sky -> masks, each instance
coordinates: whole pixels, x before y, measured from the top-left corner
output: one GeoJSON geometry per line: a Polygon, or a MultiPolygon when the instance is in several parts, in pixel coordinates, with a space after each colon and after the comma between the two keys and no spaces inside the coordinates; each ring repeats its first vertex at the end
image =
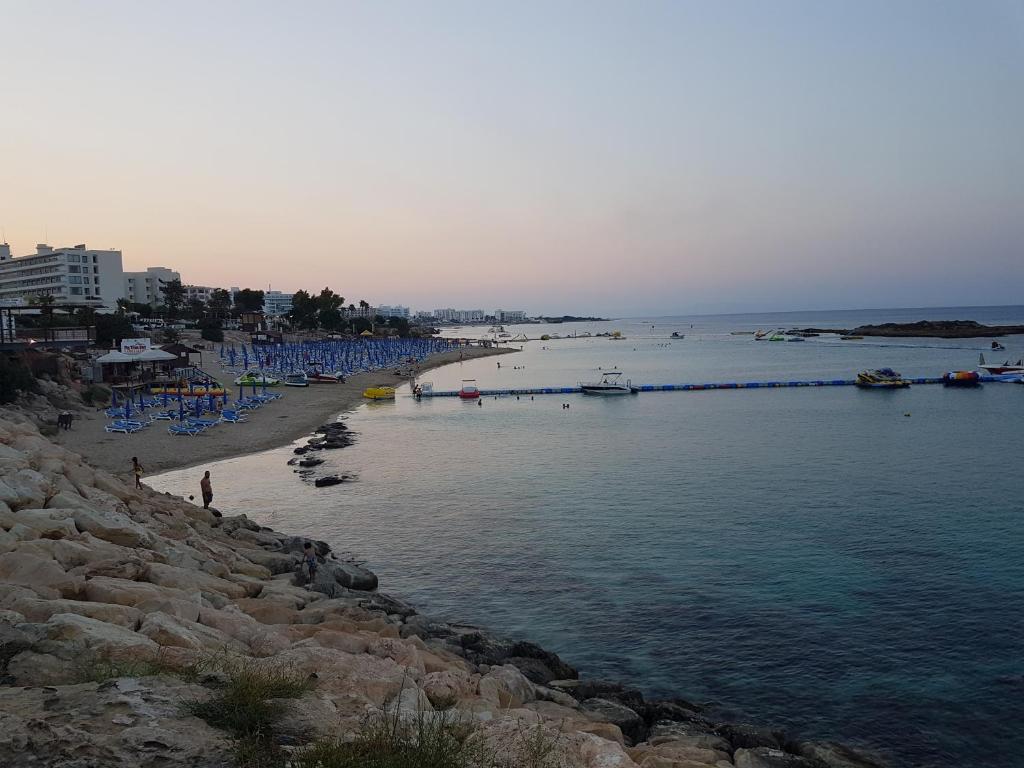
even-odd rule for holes
{"type": "Polygon", "coordinates": [[[1024,298],[1024,0],[601,2],[257,2],[0,1],[0,232],[18,256],[42,243],[122,249],[126,269],[170,265],[189,283],[294,290],[330,287],[351,301],[560,314],[641,315],[872,307],[1019,304],[1024,298]]]}

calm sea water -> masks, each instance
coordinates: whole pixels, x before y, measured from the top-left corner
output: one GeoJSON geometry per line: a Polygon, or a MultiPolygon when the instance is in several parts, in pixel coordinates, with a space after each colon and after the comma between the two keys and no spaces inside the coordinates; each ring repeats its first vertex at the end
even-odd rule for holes
{"type": "MultiPolygon", "coordinates": [[[[538,641],[592,676],[621,679],[655,695],[679,695],[710,704],[727,717],[785,726],[807,737],[834,738],[883,750],[897,766],[1024,765],[1019,747],[1024,729],[1024,501],[1024,385],[990,384],[973,391],[923,385],[891,393],[850,388],[651,393],[615,398],[562,396],[486,399],[482,406],[448,399],[364,404],[348,420],[360,437],[355,446],[327,454],[330,470],[352,473],[355,483],[315,490],[292,473],[290,447],[211,465],[219,505],[281,530],[308,533],[361,558],[380,575],[383,590],[408,598],[425,611],[538,641]]],[[[1024,307],[670,318],[508,329],[528,333],[621,330],[626,341],[592,338],[528,342],[521,353],[449,366],[424,377],[446,390],[471,377],[483,388],[573,384],[616,365],[636,384],[848,377],[865,368],[889,366],[914,377],[973,367],[989,340],[923,340],[759,342],[729,332],[771,326],[851,326],[866,322],[953,318],[1024,324],[1024,307]]],[[[196,492],[199,470],[152,477],[153,487],[181,494],[196,492]]],[[[1024,356],[1024,337],[1010,337],[1000,358],[1024,356]]],[[[261,413],[242,429],[259,430],[261,413]]]]}

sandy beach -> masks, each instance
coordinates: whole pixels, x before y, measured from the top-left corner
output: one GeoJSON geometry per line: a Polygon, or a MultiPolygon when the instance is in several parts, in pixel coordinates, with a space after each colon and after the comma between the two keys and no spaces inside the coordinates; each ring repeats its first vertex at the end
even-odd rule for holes
{"type": "MultiPolygon", "coordinates": [[[[248,422],[243,424],[222,424],[195,437],[181,437],[168,434],[165,422],[156,423],[147,429],[133,434],[108,433],[103,430],[109,420],[101,409],[77,413],[71,431],[60,431],[53,441],[80,454],[92,465],[122,476],[130,475],[131,457],[137,456],[148,474],[187,467],[282,446],[311,433],[316,427],[363,402],[362,392],[369,386],[397,386],[409,380],[390,371],[355,374],[344,383],[314,383],[305,388],[281,387],[286,396],[268,406],[250,414],[248,422]]],[[[431,356],[420,365],[420,373],[465,359],[515,352],[517,349],[469,347],[431,356]]],[[[226,371],[212,355],[210,361],[204,361],[204,368],[223,381],[232,381],[235,375],[226,371]]]]}

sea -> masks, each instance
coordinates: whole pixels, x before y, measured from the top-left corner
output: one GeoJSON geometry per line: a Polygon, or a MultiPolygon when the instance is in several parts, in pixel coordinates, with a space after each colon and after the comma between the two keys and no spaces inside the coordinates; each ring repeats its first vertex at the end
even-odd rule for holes
{"type": "MultiPolygon", "coordinates": [[[[1023,766],[1024,716],[1024,385],[992,383],[971,390],[923,384],[892,392],[833,387],[642,393],[617,397],[570,395],[505,396],[466,403],[455,398],[413,399],[405,386],[394,402],[367,402],[346,417],[356,444],[325,455],[324,471],[352,477],[340,486],[318,489],[288,466],[292,446],[149,478],[151,486],[177,494],[197,494],[201,470],[211,470],[218,507],[284,531],[319,537],[378,573],[382,590],[408,600],[426,613],[533,641],[560,654],[586,677],[620,680],[655,697],[680,697],[706,705],[717,717],[785,728],[803,738],[837,740],[876,751],[894,766],[1023,766]]],[[[457,389],[470,378],[482,389],[575,385],[611,368],[635,385],[850,378],[862,369],[888,367],[915,378],[975,368],[982,353],[991,361],[1024,357],[1024,336],[1004,337],[1005,352],[991,352],[991,339],[840,339],[827,335],[797,343],[755,341],[749,332],[769,328],[850,328],[867,323],[965,319],[990,324],[1024,324],[1024,306],[636,318],[597,322],[509,326],[512,335],[561,337],[514,344],[521,352],[450,365],[422,376],[438,390],[457,389]],[[620,341],[595,335],[617,331],[620,341]]],[[[445,335],[474,337],[487,328],[446,328],[445,335]]],[[[269,413],[259,413],[242,429],[255,430],[269,413]]]]}

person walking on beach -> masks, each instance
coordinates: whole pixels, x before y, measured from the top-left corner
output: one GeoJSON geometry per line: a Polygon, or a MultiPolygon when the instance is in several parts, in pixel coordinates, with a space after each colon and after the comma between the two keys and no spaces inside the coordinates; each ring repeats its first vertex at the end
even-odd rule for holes
{"type": "Polygon", "coordinates": [[[213,499],[213,494],[211,480],[209,471],[206,471],[200,483],[203,501],[203,509],[209,509],[209,506],[213,499]]]}
{"type": "Polygon", "coordinates": [[[138,489],[142,489],[141,478],[144,469],[139,462],[138,458],[133,456],[132,459],[132,468],[135,480],[135,487],[138,489]]]}
{"type": "Polygon", "coordinates": [[[307,586],[313,584],[318,564],[315,553],[310,542],[306,542],[304,546],[303,557],[303,563],[307,572],[307,586]]]}

